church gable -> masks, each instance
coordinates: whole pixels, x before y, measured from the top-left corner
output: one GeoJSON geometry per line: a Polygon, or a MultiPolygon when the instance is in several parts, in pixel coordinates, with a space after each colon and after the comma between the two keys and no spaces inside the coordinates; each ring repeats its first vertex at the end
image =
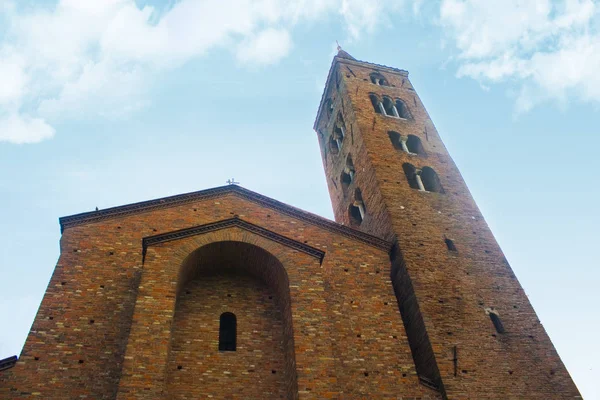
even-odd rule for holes
{"type": "Polygon", "coordinates": [[[322,262],[325,252],[316,248],[288,238],[263,228],[240,219],[236,217],[203,225],[152,236],[144,238],[142,242],[143,254],[145,256],[148,246],[168,242],[206,233],[234,227],[240,228],[248,232],[253,233],[307,254],[318,259],[322,262]]]}
{"type": "MultiPolygon", "coordinates": [[[[158,232],[163,233],[200,225],[194,222],[200,221],[204,224],[217,221],[216,217],[220,216],[224,219],[235,217],[244,218],[248,210],[258,207],[263,209],[267,218],[271,218],[270,211],[297,220],[291,224],[303,223],[311,225],[332,233],[344,236],[349,239],[356,240],[387,251],[391,249],[391,243],[382,239],[345,226],[262,195],[236,185],[229,185],[211,189],[115,207],[103,210],[88,212],[60,218],[61,231],[76,227],[80,229],[85,226],[95,231],[99,231],[91,224],[109,225],[117,221],[129,222],[133,221],[146,222],[152,225],[161,225],[162,217],[174,218],[171,225],[160,230],[155,227],[144,236],[154,236],[158,232]],[[222,210],[228,206],[231,196],[248,203],[248,207],[238,203],[227,213],[222,210]],[[209,213],[206,208],[209,203],[213,210],[209,213]],[[181,224],[185,220],[189,224],[181,224]],[[189,214],[192,209],[193,215],[189,214]]],[[[267,219],[259,218],[256,225],[260,225],[267,219]]],[[[139,224],[134,223],[135,228],[139,233],[139,224]]]]}
{"type": "MultiPolygon", "coordinates": [[[[14,368],[25,376],[63,368],[56,385],[37,388],[50,399],[72,381],[84,380],[96,383],[85,391],[92,398],[113,398],[141,386],[147,389],[141,396],[166,390],[181,398],[212,394],[224,385],[220,377],[235,366],[235,372],[244,371],[238,382],[260,379],[262,388],[293,398],[299,387],[317,394],[338,390],[329,384],[328,375],[340,365],[346,365],[339,379],[340,390],[360,396],[378,392],[380,387],[390,388],[387,398],[400,386],[417,398],[425,392],[418,382],[390,280],[389,243],[238,187],[227,187],[62,218],[61,255],[32,331],[51,331],[61,342],[32,343],[23,354],[23,361],[51,351],[57,356],[45,361],[43,371],[34,363],[23,363],[14,368]],[[216,330],[221,315],[235,314],[239,331],[236,354],[221,354],[216,330]],[[187,381],[205,373],[212,377],[189,393],[187,381]],[[257,351],[264,355],[262,366],[245,362],[257,351]],[[382,359],[402,367],[383,372],[378,366],[382,359]],[[82,360],[72,366],[60,364],[65,358],[82,360]],[[151,363],[153,368],[141,375],[137,368],[151,363]],[[202,331],[192,348],[185,344],[202,331]],[[342,347],[329,346],[329,340],[348,344],[342,347]],[[277,349],[267,343],[281,343],[285,345],[277,349]],[[196,369],[200,360],[207,370],[196,369]]],[[[227,390],[245,387],[241,383],[227,390]]]]}

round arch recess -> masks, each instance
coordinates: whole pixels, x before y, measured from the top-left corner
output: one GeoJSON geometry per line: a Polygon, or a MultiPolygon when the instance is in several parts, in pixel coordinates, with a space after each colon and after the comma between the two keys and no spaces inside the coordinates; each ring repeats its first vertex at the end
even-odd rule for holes
{"type": "MultiPolygon", "coordinates": [[[[186,296],[186,288],[191,284],[200,280],[207,280],[217,276],[226,277],[230,279],[253,279],[265,285],[273,295],[273,300],[281,315],[284,362],[284,371],[269,371],[269,372],[282,374],[287,398],[294,399],[298,397],[295,362],[290,290],[288,276],[283,265],[276,256],[258,245],[240,241],[230,240],[225,240],[205,244],[190,253],[183,261],[179,270],[176,289],[177,303],[186,296]]],[[[235,357],[230,354],[224,356],[235,357]]]]}

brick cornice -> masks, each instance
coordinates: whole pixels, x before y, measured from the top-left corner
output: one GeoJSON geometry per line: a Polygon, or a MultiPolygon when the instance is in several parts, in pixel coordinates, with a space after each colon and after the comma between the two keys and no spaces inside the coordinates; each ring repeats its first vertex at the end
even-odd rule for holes
{"type": "Polygon", "coordinates": [[[183,194],[126,205],[63,217],[59,219],[62,233],[66,229],[74,226],[98,222],[109,219],[162,209],[178,205],[210,199],[228,195],[234,195],[265,207],[273,209],[281,213],[332,232],[336,233],[387,251],[391,249],[392,243],[382,239],[334,222],[319,216],[302,210],[236,185],[229,185],[183,194]]]}
{"type": "Polygon", "coordinates": [[[206,233],[228,228],[237,227],[297,250],[319,259],[321,263],[326,252],[289,238],[238,218],[232,218],[215,222],[193,227],[146,237],[142,241],[144,259],[148,246],[154,245],[162,243],[181,239],[206,233]]]}

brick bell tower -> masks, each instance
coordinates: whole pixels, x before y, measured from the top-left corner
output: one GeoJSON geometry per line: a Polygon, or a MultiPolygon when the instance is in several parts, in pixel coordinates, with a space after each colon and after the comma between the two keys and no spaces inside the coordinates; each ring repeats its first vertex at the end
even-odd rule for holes
{"type": "Polygon", "coordinates": [[[407,71],[357,60],[339,48],[332,63],[314,127],[317,132],[336,221],[395,243],[391,255],[390,275],[419,378],[423,384],[437,389],[447,399],[566,399],[581,398],[577,389],[479,210],[410,81],[407,71]]]}

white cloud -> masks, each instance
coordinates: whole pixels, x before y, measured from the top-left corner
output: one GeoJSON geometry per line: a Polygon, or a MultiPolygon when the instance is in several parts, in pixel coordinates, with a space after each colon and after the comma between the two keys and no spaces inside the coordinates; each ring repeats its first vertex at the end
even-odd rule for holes
{"type": "Polygon", "coordinates": [[[591,0],[442,0],[440,8],[440,24],[445,30],[448,39],[454,43],[459,53],[457,59],[459,63],[458,76],[468,76],[485,83],[509,81],[517,83],[520,87],[516,104],[518,113],[527,111],[541,102],[551,100],[564,102],[567,96],[574,95],[585,101],[600,102],[600,75],[596,73],[600,68],[600,37],[598,16],[599,6],[591,0]]]}
{"type": "Polygon", "coordinates": [[[267,65],[275,63],[288,54],[292,46],[292,42],[288,31],[281,29],[274,29],[270,28],[258,33],[257,35],[248,38],[240,43],[238,48],[237,55],[238,60],[245,64],[267,65]]]}
{"type": "MultiPolygon", "coordinates": [[[[313,22],[334,16],[342,16],[352,39],[373,30],[383,18],[383,0],[374,0],[367,3],[357,0],[229,0],[225,3],[221,0],[180,0],[171,7],[160,11],[150,6],[138,7],[135,0],[59,0],[57,4],[34,8],[19,8],[19,2],[0,0],[0,18],[7,24],[0,48],[0,107],[5,107],[2,127],[13,131],[0,133],[0,140],[16,143],[32,143],[51,137],[54,131],[47,122],[62,118],[124,115],[143,106],[145,89],[157,74],[173,69],[215,47],[229,48],[240,63],[256,66],[263,66],[275,63],[288,54],[293,45],[292,30],[297,23],[313,22]]],[[[397,5],[388,8],[398,9],[397,5]]]]}
{"type": "Polygon", "coordinates": [[[358,38],[363,30],[372,31],[378,23],[381,23],[382,10],[384,6],[383,1],[379,0],[367,1],[367,2],[360,0],[343,0],[341,6],[341,13],[348,23],[348,28],[350,33],[353,38],[358,38]]]}
{"type": "Polygon", "coordinates": [[[25,72],[22,58],[15,55],[7,54],[10,51],[6,51],[0,58],[0,105],[9,106],[18,103],[24,94],[25,92],[28,79],[25,72]]]}
{"type": "Polygon", "coordinates": [[[24,144],[37,143],[46,139],[51,138],[56,131],[43,120],[38,118],[33,118],[21,115],[11,114],[4,117],[0,117],[0,141],[6,141],[18,144],[24,144]]]}

